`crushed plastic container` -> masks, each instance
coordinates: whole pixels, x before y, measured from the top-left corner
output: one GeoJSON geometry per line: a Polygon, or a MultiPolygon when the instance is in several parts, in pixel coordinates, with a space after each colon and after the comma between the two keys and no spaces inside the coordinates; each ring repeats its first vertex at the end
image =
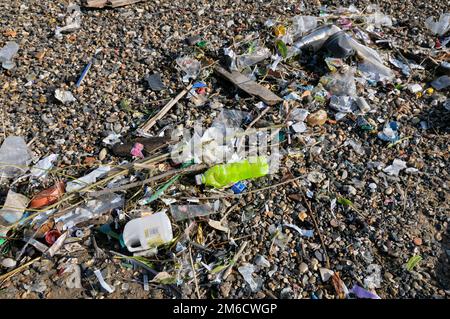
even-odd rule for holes
{"type": "Polygon", "coordinates": [[[239,162],[219,165],[217,165],[207,170],[204,174],[195,176],[197,184],[204,184],[208,186],[212,186],[216,188],[220,188],[228,186],[240,181],[264,176],[269,173],[269,165],[266,157],[259,157],[239,162]]]}
{"type": "Polygon", "coordinates": [[[123,234],[123,239],[127,249],[131,252],[146,250],[170,242],[173,238],[172,227],[168,216],[163,212],[159,212],[152,215],[131,220],[125,226],[123,234]]]}

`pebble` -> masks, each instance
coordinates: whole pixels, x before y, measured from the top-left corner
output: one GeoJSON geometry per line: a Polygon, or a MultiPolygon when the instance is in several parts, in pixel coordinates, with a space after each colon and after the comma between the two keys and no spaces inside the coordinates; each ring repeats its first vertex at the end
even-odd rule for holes
{"type": "Polygon", "coordinates": [[[324,110],[319,110],[315,112],[308,115],[307,120],[308,125],[311,126],[321,126],[326,123],[327,117],[327,112],[324,110]]]}
{"type": "Polygon", "coordinates": [[[2,260],[1,263],[2,266],[8,268],[13,268],[15,267],[17,263],[14,259],[10,258],[6,258],[2,260]]]}
{"type": "Polygon", "coordinates": [[[301,274],[303,274],[307,272],[308,270],[308,265],[306,263],[302,262],[299,266],[299,270],[301,274]]]}
{"type": "Polygon", "coordinates": [[[414,244],[417,246],[423,245],[422,244],[422,239],[418,237],[417,237],[413,239],[414,244]]]}

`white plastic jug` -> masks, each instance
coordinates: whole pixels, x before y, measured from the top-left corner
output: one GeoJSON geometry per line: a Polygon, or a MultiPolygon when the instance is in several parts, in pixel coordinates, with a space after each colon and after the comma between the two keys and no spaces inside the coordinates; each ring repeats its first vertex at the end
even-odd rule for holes
{"type": "Polygon", "coordinates": [[[172,228],[171,223],[167,215],[163,212],[159,212],[148,216],[131,220],[125,226],[123,233],[124,242],[130,252],[145,250],[170,242],[173,238],[172,228]]]}

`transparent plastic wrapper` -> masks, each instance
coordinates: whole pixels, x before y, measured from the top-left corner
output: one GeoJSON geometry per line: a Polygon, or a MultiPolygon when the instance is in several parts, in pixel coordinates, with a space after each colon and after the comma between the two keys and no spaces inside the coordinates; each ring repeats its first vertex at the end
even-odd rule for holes
{"type": "Polygon", "coordinates": [[[404,169],[407,168],[406,164],[407,163],[403,161],[398,159],[394,159],[392,164],[386,167],[383,171],[389,175],[394,176],[398,176],[399,172],[404,169]]]}
{"type": "Polygon", "coordinates": [[[339,31],[328,38],[322,47],[328,52],[328,55],[335,58],[339,58],[344,59],[354,55],[355,54],[355,50],[352,45],[352,38],[347,34],[343,31],[339,31]]]}
{"type": "Polygon", "coordinates": [[[345,68],[340,72],[332,73],[321,78],[320,81],[328,92],[333,95],[340,96],[356,96],[356,86],[354,76],[355,69],[351,68],[345,68]]]}
{"type": "Polygon", "coordinates": [[[248,285],[249,285],[252,292],[256,292],[258,291],[260,286],[253,276],[253,274],[255,271],[255,266],[247,263],[239,267],[238,268],[239,273],[241,274],[248,285]]]}
{"type": "Polygon", "coordinates": [[[437,78],[433,81],[431,82],[431,86],[437,90],[441,90],[446,88],[450,86],[450,76],[444,75],[437,78]]]}
{"type": "Polygon", "coordinates": [[[382,59],[376,51],[370,48],[359,43],[351,37],[349,42],[356,52],[357,56],[362,60],[358,65],[359,71],[363,73],[366,77],[372,80],[379,81],[391,80],[394,78],[394,74],[392,70],[384,65],[382,59]]]}
{"type": "Polygon", "coordinates": [[[377,28],[381,28],[379,27],[386,26],[391,27],[392,25],[392,20],[389,16],[384,14],[379,11],[377,11],[372,14],[367,16],[366,17],[366,22],[367,24],[375,26],[377,28]]]}
{"type": "Polygon", "coordinates": [[[293,24],[293,36],[296,37],[300,36],[309,31],[317,27],[317,18],[313,16],[295,16],[292,18],[293,24]]]}
{"type": "Polygon", "coordinates": [[[78,207],[71,211],[55,219],[55,223],[62,222],[64,230],[70,229],[80,223],[93,219],[97,218],[110,211],[114,209],[123,207],[124,201],[123,197],[119,195],[113,193],[111,194],[106,194],[95,199],[87,201],[83,206],[78,207]]]}
{"type": "Polygon", "coordinates": [[[450,30],[450,13],[445,13],[440,15],[439,21],[435,21],[432,17],[427,18],[425,22],[425,26],[429,29],[435,34],[442,36],[450,30]]]}
{"type": "Polygon", "coordinates": [[[195,79],[198,75],[200,71],[201,65],[201,64],[198,60],[185,56],[186,57],[181,57],[176,59],[176,62],[178,66],[185,74],[183,77],[183,82],[188,82],[190,78],[191,79],[195,79]]]}
{"type": "Polygon", "coordinates": [[[0,225],[7,226],[16,222],[21,219],[24,212],[27,207],[29,200],[26,196],[15,192],[9,189],[5,202],[0,210],[0,225]]]}
{"type": "Polygon", "coordinates": [[[30,152],[27,145],[22,137],[16,136],[8,136],[3,142],[0,148],[0,180],[3,182],[5,178],[13,178],[21,175],[25,173],[28,169],[28,165],[31,161],[31,157],[30,152]]]}
{"type": "Polygon", "coordinates": [[[82,177],[71,182],[67,182],[66,190],[67,192],[71,192],[79,190],[97,181],[97,179],[103,176],[111,170],[111,167],[107,166],[100,166],[100,167],[88,174],[82,177]]]}
{"type": "Polygon", "coordinates": [[[252,66],[262,61],[263,61],[271,56],[271,52],[268,48],[264,47],[256,47],[253,51],[252,53],[240,55],[236,56],[236,67],[239,71],[247,67],[252,66]]]}
{"type": "Polygon", "coordinates": [[[62,37],[62,33],[67,33],[75,31],[81,27],[81,13],[80,8],[77,4],[70,3],[67,8],[67,11],[65,21],[66,25],[63,27],[56,27],[55,32],[55,37],[59,39],[63,38],[62,37]]]}
{"type": "Polygon", "coordinates": [[[355,109],[354,104],[354,100],[352,97],[346,96],[337,96],[333,95],[330,99],[330,102],[329,106],[336,111],[343,113],[352,113],[355,109]]]}
{"type": "Polygon", "coordinates": [[[207,216],[218,212],[219,205],[219,201],[216,201],[213,205],[207,204],[191,205],[193,204],[179,205],[170,205],[170,210],[173,217],[175,221],[179,221],[189,219],[195,218],[196,217],[207,216]]]}
{"type": "Polygon", "coordinates": [[[37,162],[33,167],[30,172],[32,177],[37,179],[46,177],[48,173],[49,170],[53,168],[53,162],[57,160],[58,156],[58,154],[50,154],[50,155],[37,162]]]}
{"type": "Polygon", "coordinates": [[[13,60],[14,57],[17,53],[19,49],[19,45],[16,42],[12,41],[8,41],[2,49],[0,49],[0,62],[2,63],[2,67],[7,70],[9,70],[13,69],[16,65],[14,61],[13,60]]]}
{"type": "Polygon", "coordinates": [[[105,289],[108,293],[112,293],[115,291],[115,287],[114,286],[110,286],[104,279],[102,274],[100,270],[96,269],[94,272],[94,273],[103,289],[105,289]]]}

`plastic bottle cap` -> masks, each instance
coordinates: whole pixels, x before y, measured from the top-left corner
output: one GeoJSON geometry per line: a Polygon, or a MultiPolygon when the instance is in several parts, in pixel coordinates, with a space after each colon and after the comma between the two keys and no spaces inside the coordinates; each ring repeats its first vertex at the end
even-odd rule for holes
{"type": "Polygon", "coordinates": [[[202,175],[198,174],[200,175],[196,175],[195,177],[195,180],[197,185],[201,185],[202,183],[202,175]]]}

